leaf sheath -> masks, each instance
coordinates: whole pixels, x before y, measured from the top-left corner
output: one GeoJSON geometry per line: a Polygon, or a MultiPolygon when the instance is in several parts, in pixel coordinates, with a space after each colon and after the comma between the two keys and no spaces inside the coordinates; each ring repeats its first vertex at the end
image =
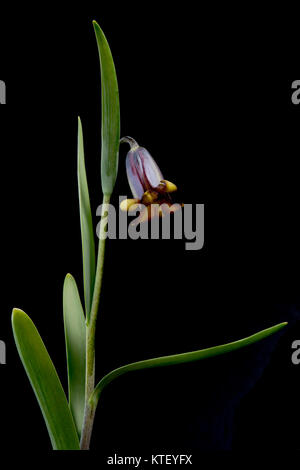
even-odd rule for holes
{"type": "Polygon", "coordinates": [[[70,407],[77,430],[78,436],[80,437],[83,421],[85,401],[85,374],[86,364],[85,360],[86,342],[85,319],[84,314],[75,279],[69,274],[65,278],[63,293],[63,305],[64,319],[65,337],[67,358],[68,374],[69,402],[70,407]]]}

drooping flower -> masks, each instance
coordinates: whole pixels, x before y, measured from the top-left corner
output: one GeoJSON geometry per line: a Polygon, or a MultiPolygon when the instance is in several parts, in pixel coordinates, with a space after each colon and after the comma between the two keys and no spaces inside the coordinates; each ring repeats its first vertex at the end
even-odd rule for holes
{"type": "Polygon", "coordinates": [[[156,215],[163,216],[171,206],[173,211],[177,209],[177,205],[173,205],[169,194],[177,190],[176,185],[167,180],[165,180],[158,166],[148,151],[144,148],[139,146],[137,142],[132,138],[127,136],[121,139],[120,143],[127,143],[131,146],[126,158],[126,169],[128,181],[132,192],[133,198],[122,201],[120,208],[124,211],[132,211],[141,208],[141,213],[134,223],[141,223],[156,215]]]}

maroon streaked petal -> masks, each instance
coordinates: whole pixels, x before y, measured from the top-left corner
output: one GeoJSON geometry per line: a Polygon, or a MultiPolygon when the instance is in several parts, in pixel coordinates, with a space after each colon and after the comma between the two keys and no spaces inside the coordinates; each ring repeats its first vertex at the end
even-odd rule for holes
{"type": "Polygon", "coordinates": [[[126,168],[129,184],[134,197],[141,199],[145,191],[150,190],[158,186],[163,177],[163,176],[158,166],[147,150],[141,147],[139,147],[128,152],[126,159],[126,168]]]}
{"type": "Polygon", "coordinates": [[[143,165],[143,169],[145,180],[146,178],[147,189],[153,189],[157,187],[162,179],[163,179],[163,176],[158,166],[155,161],[147,150],[143,148],[139,148],[138,150],[142,165],[143,165]]]}
{"type": "Polygon", "coordinates": [[[132,150],[128,152],[126,159],[126,168],[127,176],[131,191],[135,199],[136,198],[141,199],[145,191],[144,186],[145,188],[145,181],[143,177],[137,157],[136,152],[132,150]]]}

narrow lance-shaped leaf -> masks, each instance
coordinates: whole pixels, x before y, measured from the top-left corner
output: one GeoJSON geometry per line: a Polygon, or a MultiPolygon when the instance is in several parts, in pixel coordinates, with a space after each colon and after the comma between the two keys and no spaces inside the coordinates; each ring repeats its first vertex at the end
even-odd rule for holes
{"type": "Polygon", "coordinates": [[[12,316],[12,322],[14,337],[19,354],[37,399],[41,409],[48,431],[51,441],[54,450],[79,450],[79,442],[75,426],[62,385],[59,379],[56,371],[43,342],[38,332],[31,319],[22,311],[14,308],[12,316]]]}
{"type": "Polygon", "coordinates": [[[69,404],[76,426],[78,435],[80,437],[83,422],[85,402],[85,370],[86,366],[85,362],[86,336],[85,319],[83,309],[75,280],[69,273],[65,279],[63,293],[63,305],[64,319],[65,335],[67,359],[68,372],[69,404]]]}
{"type": "Polygon", "coordinates": [[[112,371],[102,378],[96,387],[90,399],[91,403],[96,406],[101,393],[106,386],[115,379],[128,372],[151,368],[175,365],[192,362],[228,353],[247,346],[257,342],[277,332],[288,324],[286,323],[282,323],[266,329],[246,338],[233,342],[196,351],[174,355],[166,356],[150,359],[128,364],[112,371]]]}
{"type": "Polygon", "coordinates": [[[102,138],[101,161],[101,168],[102,188],[104,195],[108,196],[112,194],[117,175],[118,167],[118,157],[120,134],[120,117],[119,96],[117,78],[114,64],[111,52],[107,41],[103,32],[97,22],[93,22],[99,52],[101,73],[102,105],[102,138]]]}
{"type": "Polygon", "coordinates": [[[89,194],[85,167],[84,146],[81,120],[78,117],[78,187],[80,212],[81,230],[82,246],[83,268],[84,289],[85,305],[86,316],[89,318],[91,308],[93,293],[95,278],[95,245],[91,210],[89,194]]]}

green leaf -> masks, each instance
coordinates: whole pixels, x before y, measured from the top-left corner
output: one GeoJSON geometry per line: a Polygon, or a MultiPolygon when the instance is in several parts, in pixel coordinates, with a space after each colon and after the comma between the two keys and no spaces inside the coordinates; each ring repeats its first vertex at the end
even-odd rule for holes
{"type": "Polygon", "coordinates": [[[76,425],[78,436],[80,437],[83,423],[85,402],[85,372],[86,366],[85,362],[86,344],[86,336],[85,319],[83,310],[75,279],[68,273],[64,281],[63,297],[63,302],[64,322],[68,372],[69,404],[76,425]]]}
{"type": "Polygon", "coordinates": [[[33,389],[41,409],[54,450],[80,450],[79,442],[75,426],[62,385],[59,379],[56,371],[43,342],[36,328],[30,318],[22,311],[14,308],[12,316],[12,322],[14,337],[19,354],[33,389]]]}
{"type": "Polygon", "coordinates": [[[83,267],[85,309],[87,318],[89,318],[91,308],[93,293],[95,278],[95,246],[93,226],[90,202],[85,166],[84,149],[82,126],[80,118],[78,118],[78,187],[80,211],[82,247],[83,267]]]}
{"type": "Polygon", "coordinates": [[[286,323],[282,323],[266,329],[246,338],[233,342],[201,350],[185,353],[155,358],[137,362],[123,366],[112,371],[102,378],[96,387],[90,399],[91,403],[96,406],[101,393],[106,386],[115,379],[128,372],[151,368],[175,365],[201,360],[231,352],[257,342],[277,332],[288,324],[286,323]]]}
{"type": "Polygon", "coordinates": [[[93,21],[94,28],[97,42],[100,60],[102,97],[102,142],[101,165],[102,188],[104,195],[108,196],[112,194],[117,175],[118,167],[118,156],[120,136],[120,117],[119,96],[117,78],[114,64],[111,52],[107,41],[103,32],[97,22],[93,21]]]}

